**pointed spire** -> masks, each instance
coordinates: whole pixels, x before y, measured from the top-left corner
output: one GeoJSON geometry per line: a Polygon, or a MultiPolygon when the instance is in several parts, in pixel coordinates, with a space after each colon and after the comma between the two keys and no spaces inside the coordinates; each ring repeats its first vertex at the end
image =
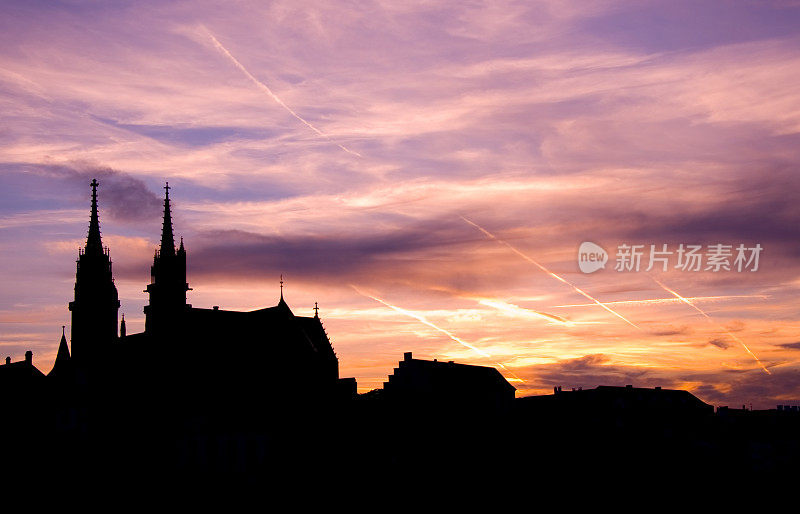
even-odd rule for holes
{"type": "Polygon", "coordinates": [[[183,238],[181,235],[180,242],[179,252],[185,252],[184,244],[183,239],[183,238]]]}
{"type": "Polygon", "coordinates": [[[164,210],[162,234],[160,250],[160,254],[163,256],[175,254],[175,248],[171,215],[169,193],[170,188],[167,181],[166,183],[165,190],[164,210]]]}
{"type": "Polygon", "coordinates": [[[122,338],[126,337],[126,325],[124,316],[123,312],[120,327],[120,338],[122,338]]]}
{"type": "Polygon", "coordinates": [[[65,334],[65,326],[62,326],[62,335],[57,353],[56,362],[64,362],[70,360],[70,355],[65,334]]]}
{"type": "Polygon", "coordinates": [[[284,298],[283,294],[284,284],[283,276],[281,273],[280,280],[280,299],[278,305],[280,307],[282,307],[288,310],[288,306],[285,301],[284,298]]]}
{"type": "Polygon", "coordinates": [[[91,212],[90,223],[87,240],[84,253],[89,254],[100,255],[103,253],[99,222],[97,198],[97,188],[99,184],[96,179],[93,179],[91,183],[92,191],[91,212]]]}

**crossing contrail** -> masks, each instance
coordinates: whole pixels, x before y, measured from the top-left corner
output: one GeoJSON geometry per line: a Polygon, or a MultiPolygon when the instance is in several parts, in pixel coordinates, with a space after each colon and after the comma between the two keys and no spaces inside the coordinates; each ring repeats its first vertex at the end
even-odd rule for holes
{"type": "Polygon", "coordinates": [[[348,153],[358,157],[363,157],[359,153],[349,149],[343,145],[335,142],[331,137],[314,126],[303,118],[287,105],[265,84],[250,73],[218,40],[205,26],[201,25],[202,30],[206,33],[217,50],[230,60],[246,77],[294,117],[320,136],[329,141],[348,153]]]}
{"type": "MultiPolygon", "coordinates": [[[[391,304],[378,297],[366,293],[357,288],[356,285],[349,285],[359,294],[365,297],[370,298],[400,313],[413,318],[422,323],[444,334],[454,341],[474,351],[480,355],[487,358],[492,358],[490,354],[472,345],[445,329],[438,326],[428,320],[424,317],[416,313],[391,304]]],[[[523,382],[525,381],[518,377],[505,366],[501,363],[496,362],[494,363],[513,376],[518,381],[523,382]]]]}
{"type": "Polygon", "coordinates": [[[503,244],[515,253],[524,259],[552,277],[569,286],[574,290],[583,296],[601,307],[610,313],[624,321],[635,328],[640,329],[639,327],[620,314],[565,279],[554,273],[507,242],[498,238],[493,234],[488,231],[477,224],[462,216],[459,217],[463,220],[479,230],[485,235],[491,239],[503,244]]]}
{"type": "Polygon", "coordinates": [[[655,277],[650,276],[656,283],[666,291],[672,294],[683,303],[687,304],[698,312],[710,323],[716,326],[723,331],[734,340],[741,344],[745,351],[752,356],[764,372],[771,375],[771,373],[762,363],[743,341],[731,332],[718,323],[717,323],[706,313],[687,298],[685,298],[659,281],[655,277]]]}
{"type": "MultiPolygon", "coordinates": [[[[683,299],[675,298],[658,298],[656,299],[617,301],[603,302],[607,305],[632,305],[630,306],[657,304],[667,304],[684,303],[683,299]]],[[[725,295],[723,296],[712,296],[690,297],[683,297],[687,300],[694,302],[711,302],[730,299],[753,298],[767,299],[768,295],[725,295]]],[[[556,305],[552,308],[565,308],[593,306],[593,303],[587,303],[585,304],[574,304],[556,305]]]]}

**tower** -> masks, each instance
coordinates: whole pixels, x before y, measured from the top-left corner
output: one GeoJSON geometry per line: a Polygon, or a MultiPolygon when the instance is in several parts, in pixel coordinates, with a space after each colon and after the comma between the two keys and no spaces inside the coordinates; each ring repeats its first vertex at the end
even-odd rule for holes
{"type": "Polygon", "coordinates": [[[145,306],[144,311],[146,316],[145,331],[149,333],[164,332],[174,325],[175,321],[181,318],[186,309],[186,292],[190,289],[186,280],[186,254],[182,239],[179,247],[176,252],[172,225],[169,192],[170,188],[167,181],[165,189],[164,211],[162,233],[160,248],[155,252],[153,264],[151,268],[151,282],[145,291],[149,294],[149,305],[145,306]]]}
{"type": "Polygon", "coordinates": [[[78,253],[74,300],[68,304],[72,314],[71,333],[72,357],[77,362],[87,362],[103,355],[104,351],[117,339],[117,319],[119,306],[118,293],[113,280],[109,250],[102,245],[98,214],[97,193],[98,182],[94,178],[91,183],[92,190],[91,213],[88,235],[85,247],[78,253]]]}

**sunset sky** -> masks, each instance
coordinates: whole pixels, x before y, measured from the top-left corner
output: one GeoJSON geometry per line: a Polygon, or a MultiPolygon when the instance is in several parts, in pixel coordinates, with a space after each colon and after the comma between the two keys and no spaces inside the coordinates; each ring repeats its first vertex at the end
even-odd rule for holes
{"type": "MultiPolygon", "coordinates": [[[[355,376],[361,393],[380,386],[407,350],[419,357],[498,367],[523,396],[565,388],[622,385],[687,389],[710,404],[766,408],[800,399],[800,1],[702,1],[380,2],[111,2],[77,1],[3,3],[0,32],[0,347],[16,362],[30,348],[39,370],[50,371],[63,325],[69,326],[77,252],[87,233],[91,178],[99,179],[100,222],[130,334],[143,330],[149,268],[160,234],[163,184],[170,181],[176,236],[184,236],[188,257],[189,303],[245,311],[277,304],[282,273],[286,300],[296,315],[312,315],[315,301],[339,357],[341,376],[355,376]],[[682,270],[674,253],[665,272],[660,264],[646,272],[650,244],[674,250],[683,245],[729,246],[761,247],[758,270],[682,270]],[[578,246],[588,240],[610,253],[606,268],[587,275],[578,269],[578,246]],[[617,248],[621,245],[645,245],[641,270],[615,271],[617,248]]],[[[244,358],[234,342],[219,341],[219,358],[244,358]]]]}

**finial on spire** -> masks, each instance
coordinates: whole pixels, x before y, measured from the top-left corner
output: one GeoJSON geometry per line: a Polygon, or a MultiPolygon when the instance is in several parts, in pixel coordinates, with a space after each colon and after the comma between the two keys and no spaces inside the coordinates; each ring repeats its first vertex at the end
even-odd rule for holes
{"type": "Polygon", "coordinates": [[[281,273],[280,278],[280,297],[282,301],[283,299],[283,291],[284,285],[283,276],[281,273]]]}
{"type": "Polygon", "coordinates": [[[120,327],[120,337],[126,337],[126,325],[124,316],[123,312],[120,327]]]}
{"type": "Polygon", "coordinates": [[[314,308],[315,314],[315,318],[318,318],[318,310],[319,312],[318,302],[315,302],[315,306],[314,308]]]}
{"type": "Polygon", "coordinates": [[[62,337],[65,337],[65,325],[62,325],[62,337]]]}

